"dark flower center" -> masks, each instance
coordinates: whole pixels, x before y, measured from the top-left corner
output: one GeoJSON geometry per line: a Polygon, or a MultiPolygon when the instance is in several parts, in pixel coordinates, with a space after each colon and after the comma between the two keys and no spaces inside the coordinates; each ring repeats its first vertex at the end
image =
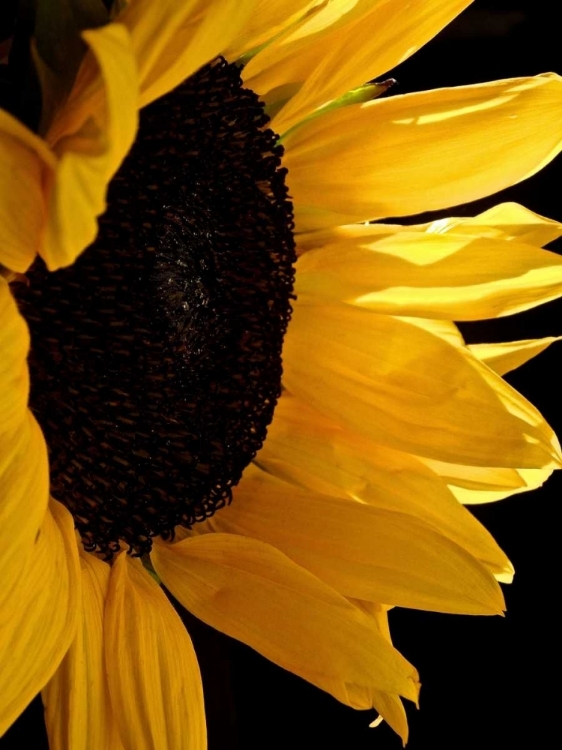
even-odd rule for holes
{"type": "Polygon", "coordinates": [[[107,213],[101,218],[98,240],[69,268],[49,275],[41,262],[30,269],[28,286],[19,286],[17,296],[31,331],[31,405],[47,437],[51,466],[51,493],[71,510],[86,548],[111,556],[123,539],[136,555],[149,552],[154,535],[170,538],[176,525],[191,526],[230,501],[233,487],[263,443],[280,391],[282,342],[290,316],[295,262],[292,209],[284,182],[286,170],[280,167],[282,152],[256,94],[243,88],[238,69],[218,58],[142,113],[138,140],[109,188],[107,213]]]}

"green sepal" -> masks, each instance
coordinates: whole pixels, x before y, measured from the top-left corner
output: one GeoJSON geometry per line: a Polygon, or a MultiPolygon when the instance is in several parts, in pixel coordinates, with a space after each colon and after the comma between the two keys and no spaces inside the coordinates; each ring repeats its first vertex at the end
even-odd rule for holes
{"type": "MultiPolygon", "coordinates": [[[[389,79],[379,82],[371,81],[356,88],[332,100],[315,110],[307,117],[300,122],[289,129],[280,140],[286,137],[288,133],[292,132],[303,124],[342,107],[366,103],[375,99],[387,92],[390,88],[396,84],[396,79],[389,79]]],[[[282,107],[278,107],[278,111],[282,107]]]]}
{"type": "Polygon", "coordinates": [[[143,566],[146,570],[156,582],[159,585],[161,585],[161,580],[158,575],[153,566],[149,555],[146,554],[141,557],[141,561],[143,566]]]}
{"type": "Polygon", "coordinates": [[[372,81],[352,90],[328,103],[318,110],[318,114],[322,114],[341,107],[364,103],[368,102],[379,97],[388,91],[396,83],[395,79],[389,79],[380,82],[372,81]]]}

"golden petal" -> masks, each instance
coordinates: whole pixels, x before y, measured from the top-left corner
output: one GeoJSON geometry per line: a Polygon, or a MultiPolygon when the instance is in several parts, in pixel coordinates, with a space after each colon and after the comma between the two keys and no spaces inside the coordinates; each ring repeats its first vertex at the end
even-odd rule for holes
{"type": "Polygon", "coordinates": [[[111,701],[125,750],[206,750],[206,730],[201,679],[196,656],[189,636],[181,621],[163,592],[139,561],[121,552],[114,561],[110,575],[104,625],[105,639],[105,660],[111,701]]]}
{"type": "Polygon", "coordinates": [[[374,503],[363,503],[303,490],[261,472],[261,476],[254,474],[237,488],[234,502],[211,519],[198,526],[197,533],[209,532],[237,534],[261,540],[280,550],[297,563],[345,596],[419,609],[466,614],[500,614],[504,607],[502,594],[491,572],[466,549],[478,549],[489,568],[505,571],[511,570],[509,562],[484,528],[469,522],[470,515],[452,496],[449,503],[466,518],[454,528],[457,536],[472,535],[463,547],[444,531],[452,523],[447,519],[439,526],[400,509],[390,510],[374,503]]]}
{"type": "Polygon", "coordinates": [[[29,385],[27,358],[29,346],[29,332],[18,310],[5,280],[0,278],[0,318],[2,322],[0,329],[0,498],[0,547],[2,551],[0,558],[0,609],[11,605],[17,595],[20,578],[25,573],[30,557],[35,554],[35,542],[46,512],[49,498],[49,476],[47,450],[41,431],[35,419],[27,408],[29,385]]]}
{"type": "Polygon", "coordinates": [[[390,448],[454,463],[515,468],[541,468],[560,461],[560,453],[554,442],[553,432],[537,411],[519,394],[468,352],[408,321],[344,305],[325,306],[296,304],[284,346],[284,383],[288,390],[336,422],[390,448]]]}
{"type": "Polygon", "coordinates": [[[0,265],[19,273],[24,273],[32,263],[39,249],[46,220],[46,194],[56,163],[55,157],[43,141],[6,111],[0,109],[0,203],[2,207],[1,222],[2,231],[0,245],[0,265]]]}
{"type": "Polygon", "coordinates": [[[244,28],[254,9],[254,2],[250,0],[184,0],[160,0],[156,3],[151,0],[133,0],[116,19],[130,30],[132,46],[139,70],[140,106],[144,106],[173,89],[200,67],[224,52],[228,45],[233,42],[244,28]]]}
{"type": "Polygon", "coordinates": [[[0,736],[6,730],[50,679],[61,662],[74,637],[81,600],[79,560],[72,516],[61,504],[51,500],[50,510],[46,513],[27,566],[18,581],[17,593],[2,607],[3,627],[0,648],[0,736]]]}
{"type": "Polygon", "coordinates": [[[562,223],[542,216],[516,203],[506,202],[495,206],[474,217],[450,217],[433,221],[429,223],[415,226],[416,230],[437,233],[452,231],[465,235],[470,234],[479,237],[485,237],[508,240],[517,240],[523,243],[541,247],[562,236],[562,223]]]}
{"type": "Polygon", "coordinates": [[[128,32],[123,25],[113,23],[95,30],[84,32],[83,36],[92,51],[85,59],[68,102],[52,125],[46,138],[59,159],[55,177],[49,197],[48,220],[41,254],[50,271],[70,264],[95,239],[97,232],[97,218],[106,208],[105,198],[108,184],[135,140],[137,124],[138,89],[136,65],[128,32]]]}
{"type": "Polygon", "coordinates": [[[224,53],[227,60],[234,61],[246,53],[266,43],[277,36],[284,30],[291,27],[300,19],[306,19],[314,9],[322,5],[318,0],[255,0],[253,11],[244,24],[240,34],[228,46],[224,53]]]}
{"type": "MultiPolygon", "coordinates": [[[[294,485],[310,491],[359,501],[384,511],[402,514],[419,519],[469,552],[495,574],[513,573],[511,564],[490,535],[471,514],[463,512],[442,477],[428,468],[419,458],[383,447],[339,427],[308,407],[301,401],[284,394],[277,405],[275,417],[268,431],[268,437],[256,460],[260,468],[294,485]]],[[[266,481],[267,475],[262,472],[253,477],[253,469],[249,467],[235,493],[236,498],[250,493],[256,502],[260,484],[266,481]]],[[[274,484],[263,489],[264,494],[280,495],[287,489],[274,484]]],[[[235,501],[233,514],[236,519],[242,503],[235,501]]],[[[523,482],[514,470],[507,469],[519,480],[514,486],[520,486],[523,482]]],[[[280,508],[285,505],[280,497],[280,508]]]]}
{"type": "Polygon", "coordinates": [[[60,666],[42,692],[50,750],[123,750],[110,704],[104,660],[104,633],[103,629],[104,609],[110,573],[110,565],[85,552],[79,542],[82,589],[82,599],[79,609],[76,635],[60,666]]]}
{"type": "Polygon", "coordinates": [[[154,566],[167,587],[184,606],[209,625],[247,644],[275,663],[297,674],[330,693],[339,700],[359,708],[370,708],[372,703],[358,704],[349,699],[354,686],[381,689],[417,700],[417,672],[380,634],[368,617],[331,588],[277,550],[261,541],[232,534],[213,533],[185,539],[173,545],[157,543],[153,552],[154,566]]]}
{"type": "Polygon", "coordinates": [[[360,0],[355,6],[348,23],[330,28],[312,40],[308,39],[306,45],[291,43],[283,39],[264,50],[265,61],[260,60],[261,54],[248,66],[249,85],[258,92],[271,90],[271,81],[282,72],[285,80],[302,82],[300,89],[272,120],[272,128],[281,135],[308,116],[317,108],[370,80],[378,78],[407,59],[439,32],[469,4],[472,0],[435,0],[431,3],[398,4],[393,0],[386,0],[374,3],[370,0],[360,0]],[[252,77],[254,69],[258,76],[252,77]]]}
{"type": "Polygon", "coordinates": [[[478,344],[469,345],[469,349],[499,375],[503,375],[521,366],[532,359],[545,350],[553,343],[562,340],[562,336],[552,337],[505,342],[478,344]]]}
{"type": "Polygon", "coordinates": [[[523,311],[556,298],[562,293],[562,259],[559,255],[521,242],[464,235],[460,228],[443,234],[411,232],[406,231],[368,241],[344,240],[306,253],[298,260],[296,290],[297,295],[351,302],[379,313],[449,319],[462,321],[495,318],[523,311]]]}
{"type": "Polygon", "coordinates": [[[562,78],[553,74],[529,78],[512,79],[483,84],[396,96],[338,109],[304,123],[284,137],[285,154],[284,165],[289,169],[288,184],[294,201],[297,230],[302,231],[379,218],[404,216],[465,203],[491,194],[531,176],[555,157],[562,148],[562,78]]]}

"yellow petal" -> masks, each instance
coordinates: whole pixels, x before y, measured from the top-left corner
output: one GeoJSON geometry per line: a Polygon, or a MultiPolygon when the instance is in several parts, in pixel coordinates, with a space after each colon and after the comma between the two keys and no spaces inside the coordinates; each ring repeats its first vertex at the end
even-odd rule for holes
{"type": "Polygon", "coordinates": [[[475,490],[507,490],[514,491],[523,486],[524,482],[516,469],[497,467],[479,467],[443,462],[423,457],[417,458],[431,469],[434,473],[441,477],[446,483],[475,490]]]}
{"type": "Polygon", "coordinates": [[[297,229],[301,231],[388,216],[404,216],[464,203],[496,192],[534,174],[558,154],[562,147],[562,79],[554,74],[531,78],[512,79],[485,84],[417,93],[377,100],[362,105],[345,107],[313,119],[292,131],[284,140],[285,150],[284,164],[289,170],[288,184],[294,201],[297,229]]]}
{"type": "Polygon", "coordinates": [[[206,750],[206,731],[201,680],[197,661],[190,638],[181,621],[161,589],[144,569],[141,563],[122,553],[116,558],[111,570],[104,626],[105,638],[105,657],[110,696],[124,750],[206,750]]]}
{"type": "MultiPolygon", "coordinates": [[[[370,504],[355,502],[299,489],[262,473],[240,483],[232,505],[198,527],[197,532],[211,531],[238,534],[262,540],[272,545],[345,596],[419,609],[466,614],[497,614],[503,611],[503,596],[493,576],[484,565],[435,526],[416,516],[370,504]]],[[[502,569],[509,564],[486,531],[475,523],[471,528],[474,537],[473,546],[489,550],[495,567],[498,560],[502,569]]],[[[451,497],[450,502],[468,518],[470,514],[451,497]]],[[[458,534],[466,533],[468,523],[459,524],[458,534]]]]}
{"type": "Polygon", "coordinates": [[[153,558],[156,570],[176,598],[195,615],[213,627],[251,646],[267,658],[357,708],[371,708],[372,702],[358,703],[354,696],[354,688],[375,688],[397,693],[414,700],[418,697],[416,671],[380,634],[368,617],[332,589],[268,544],[238,535],[212,533],[186,539],[174,545],[156,544],[153,558]]]}
{"type": "Polygon", "coordinates": [[[8,285],[4,278],[0,277],[0,412],[0,435],[20,428],[26,415],[29,389],[29,375],[27,365],[27,357],[29,349],[30,338],[27,326],[19,312],[8,285]]]}
{"type": "Polygon", "coordinates": [[[464,339],[459,329],[452,321],[439,319],[412,317],[405,316],[400,318],[407,323],[421,328],[455,346],[464,348],[465,344],[464,339]]]}
{"type": "Polygon", "coordinates": [[[139,65],[140,106],[145,106],[174,88],[203,65],[222,53],[240,31],[253,10],[254,2],[250,1],[228,0],[161,0],[155,3],[151,0],[134,0],[117,19],[130,30],[134,54],[139,65]]]}
{"type": "Polygon", "coordinates": [[[46,514],[27,567],[19,580],[17,592],[3,607],[0,646],[0,736],[5,731],[49,680],[59,665],[74,636],[81,598],[79,561],[72,517],[65,507],[52,500],[50,508],[46,514]]]}
{"type": "Polygon", "coordinates": [[[471,0],[439,0],[429,3],[398,4],[393,0],[384,0],[374,3],[370,0],[360,0],[346,18],[351,17],[349,22],[331,27],[304,45],[282,39],[266,48],[263,54],[249,64],[247,73],[250,87],[259,92],[271,90],[272,81],[282,73],[286,80],[303,82],[303,86],[272,121],[274,131],[282,134],[309,115],[313,110],[370,80],[377,78],[398,65],[414,53],[434,36],[469,4],[471,0]]]}
{"type": "Polygon", "coordinates": [[[82,589],[82,598],[78,614],[78,625],[76,635],[58,670],[42,692],[50,750],[121,750],[122,746],[117,731],[109,700],[104,661],[103,636],[103,618],[110,571],[110,566],[83,550],[79,543],[82,589]]]}
{"type": "Polygon", "coordinates": [[[496,343],[476,344],[469,345],[469,349],[480,359],[501,376],[519,367],[539,354],[555,342],[560,341],[562,337],[545,337],[540,339],[535,339],[496,343]]]}
{"type": "Polygon", "coordinates": [[[554,470],[550,467],[543,469],[521,469],[517,470],[517,474],[520,481],[520,485],[513,489],[492,489],[488,490],[484,489],[474,488],[451,484],[450,489],[456,497],[458,501],[464,504],[481,504],[501,500],[512,495],[532,490],[542,486],[554,470]]]}
{"type": "Polygon", "coordinates": [[[309,250],[326,246],[355,244],[364,246],[401,232],[416,232],[434,234],[453,233],[500,240],[514,240],[537,247],[541,247],[562,236],[562,223],[537,214],[516,203],[510,202],[496,205],[475,217],[448,217],[421,224],[405,225],[385,223],[375,224],[351,224],[298,233],[296,238],[299,255],[309,250]]]}
{"type": "Polygon", "coordinates": [[[59,159],[55,180],[50,195],[48,222],[41,255],[51,271],[69,265],[94,240],[97,233],[97,218],[105,209],[105,198],[108,184],[133,143],[137,125],[138,88],[136,67],[128,32],[124,26],[114,23],[82,34],[91,51],[85,59],[70,97],[47,137],[59,159]]]}
{"type": "Polygon", "coordinates": [[[20,578],[25,571],[31,555],[35,553],[34,543],[46,512],[49,496],[49,477],[47,451],[41,431],[34,418],[27,408],[29,385],[27,358],[29,343],[28,329],[19,312],[4,279],[0,279],[0,523],[0,612],[17,597],[20,578]]]}
{"type": "Polygon", "coordinates": [[[407,321],[343,305],[328,307],[296,304],[284,346],[284,385],[293,393],[322,413],[345,426],[389,447],[439,460],[474,465],[540,468],[560,459],[558,450],[553,445],[553,432],[533,407],[470,353],[407,321]]]}
{"type": "Polygon", "coordinates": [[[508,240],[517,240],[524,243],[541,247],[562,236],[562,223],[537,214],[516,203],[509,202],[497,205],[474,217],[449,217],[421,225],[416,225],[416,229],[433,233],[441,233],[451,231],[461,234],[471,234],[480,237],[487,237],[508,240]]]}
{"type": "MultiPolygon", "coordinates": [[[[350,224],[298,232],[295,235],[298,256],[313,249],[354,240],[358,243],[368,243],[401,231],[412,231],[412,227],[386,223],[376,223],[372,224],[350,224]]],[[[419,231],[425,231],[426,225],[419,231]]]]}
{"type": "MultiPolygon", "coordinates": [[[[409,731],[406,713],[400,697],[395,694],[384,693],[380,691],[372,691],[374,706],[381,716],[369,725],[376,728],[384,718],[389,725],[401,738],[404,746],[407,744],[409,731]]],[[[360,600],[351,600],[354,604],[362,609],[371,616],[382,634],[392,644],[388,620],[388,607],[377,603],[367,602],[360,600]]]]}
{"type": "Polygon", "coordinates": [[[6,111],[0,109],[0,265],[18,273],[24,273],[32,263],[40,245],[46,218],[46,200],[45,196],[55,164],[55,158],[44,142],[6,111]]]}
{"type": "Polygon", "coordinates": [[[348,240],[310,251],[298,260],[296,293],[321,298],[348,301],[380,313],[461,320],[487,319],[520,312],[556,298],[562,294],[562,258],[557,254],[518,242],[462,235],[455,230],[444,234],[402,232],[368,241],[348,240]]]}
{"type": "MultiPolygon", "coordinates": [[[[274,420],[268,431],[268,437],[255,462],[266,471],[290,483],[312,491],[360,501],[387,512],[413,516],[456,543],[480,561],[493,573],[513,573],[513,567],[488,532],[468,513],[461,508],[441,477],[430,470],[416,457],[388,449],[338,427],[309,408],[299,400],[284,394],[277,405],[274,420]]],[[[236,500],[232,513],[235,520],[252,506],[244,500],[237,502],[241,492],[244,498],[248,492],[255,498],[262,492],[280,496],[288,489],[275,484],[259,489],[267,480],[267,474],[260,473],[249,482],[253,470],[249,467],[235,492],[236,500]]],[[[302,513],[308,514],[308,501],[304,500],[302,513]]],[[[279,499],[280,508],[284,508],[284,501],[279,499]]]]}
{"type": "MultiPolygon", "coordinates": [[[[381,718],[385,720],[394,731],[401,737],[403,747],[405,747],[408,740],[409,732],[406,713],[400,697],[394,694],[383,693],[377,690],[373,695],[374,706],[379,713],[381,718]]],[[[370,726],[373,727],[377,725],[374,721],[370,726]]]]}
{"type": "Polygon", "coordinates": [[[244,25],[240,33],[227,48],[224,53],[227,60],[234,61],[246,53],[274,38],[301,18],[305,17],[315,6],[319,8],[318,0],[255,0],[253,12],[244,25]]]}

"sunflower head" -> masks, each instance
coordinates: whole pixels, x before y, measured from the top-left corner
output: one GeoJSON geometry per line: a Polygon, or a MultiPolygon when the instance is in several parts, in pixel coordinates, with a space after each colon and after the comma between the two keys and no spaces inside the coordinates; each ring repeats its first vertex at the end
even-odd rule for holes
{"type": "Polygon", "coordinates": [[[263,443],[281,388],[281,348],[290,315],[295,262],[292,213],[281,165],[282,150],[255,93],[243,88],[238,68],[219,59],[201,69],[173,92],[144,109],[136,142],[109,188],[107,209],[96,242],[71,266],[51,274],[39,260],[15,292],[32,334],[30,365],[34,374],[30,405],[45,430],[51,457],[51,490],[72,512],[86,548],[111,555],[123,540],[137,555],[149,552],[153,536],[172,537],[176,525],[190,527],[230,501],[233,487],[263,443]]]}
{"type": "Polygon", "coordinates": [[[394,96],[387,73],[426,42],[468,4],[468,0],[401,4],[392,0],[184,0],[20,2],[0,93],[0,316],[0,577],[9,584],[0,596],[8,636],[0,642],[0,732],[6,728],[41,689],[53,747],[204,750],[206,739],[201,680],[191,642],[162,586],[198,617],[357,709],[376,709],[405,741],[408,729],[401,698],[418,701],[418,672],[392,647],[387,614],[395,606],[465,614],[501,614],[504,604],[498,581],[510,582],[514,569],[502,550],[462,504],[493,500],[538,487],[562,461],[559,443],[543,417],[501,377],[554,342],[555,338],[468,346],[455,322],[517,313],[562,294],[562,260],[541,246],[562,235],[562,226],[512,203],[470,218],[451,217],[425,224],[398,219],[471,201],[532,175],[562,149],[562,81],[556,74],[394,96]]]}

